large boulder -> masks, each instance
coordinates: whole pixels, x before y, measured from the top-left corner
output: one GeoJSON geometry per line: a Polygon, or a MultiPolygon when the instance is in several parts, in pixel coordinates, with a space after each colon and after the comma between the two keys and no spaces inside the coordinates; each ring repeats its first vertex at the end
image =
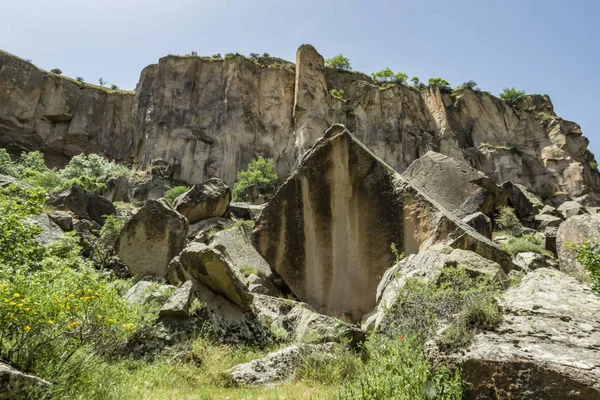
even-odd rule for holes
{"type": "Polygon", "coordinates": [[[492,242],[478,233],[408,182],[368,150],[343,125],[333,125],[304,157],[296,170],[281,187],[260,215],[253,233],[253,244],[268,263],[283,279],[300,300],[311,305],[319,312],[330,315],[345,315],[355,322],[375,307],[375,295],[380,278],[394,262],[395,257],[391,245],[401,252],[411,255],[436,243],[442,243],[455,247],[474,251],[497,262],[508,271],[514,267],[510,258],[492,242]]]}
{"type": "Polygon", "coordinates": [[[56,209],[64,211],[69,211],[75,214],[78,218],[92,220],[103,226],[105,215],[116,215],[116,210],[112,202],[104,197],[88,191],[78,185],[74,185],[51,194],[47,204],[56,209]]]}
{"type": "Polygon", "coordinates": [[[478,232],[483,236],[489,239],[492,239],[492,223],[489,217],[484,214],[480,212],[477,212],[466,216],[462,218],[463,222],[474,229],[478,232]]]}
{"type": "Polygon", "coordinates": [[[208,218],[219,217],[225,217],[229,215],[229,206],[231,199],[231,191],[227,185],[221,180],[217,178],[212,178],[200,184],[196,184],[188,191],[177,198],[174,205],[175,209],[187,218],[191,224],[195,223],[208,218]]]}
{"type": "Polygon", "coordinates": [[[42,212],[42,213],[36,216],[30,217],[27,219],[31,224],[39,227],[42,231],[34,238],[38,243],[42,245],[49,244],[53,242],[57,241],[62,237],[63,231],[46,213],[42,212]]]}
{"type": "Polygon", "coordinates": [[[237,365],[224,372],[227,377],[237,384],[242,385],[256,385],[277,383],[291,379],[296,371],[303,365],[303,361],[310,355],[315,353],[322,354],[333,359],[332,350],[334,343],[329,343],[320,345],[304,344],[297,344],[272,352],[261,358],[253,360],[247,363],[237,365]]]}
{"type": "Polygon", "coordinates": [[[224,297],[244,310],[248,310],[252,301],[252,296],[246,287],[243,281],[243,277],[232,267],[229,259],[218,249],[213,246],[208,246],[202,243],[193,242],[180,253],[179,258],[179,263],[183,276],[183,280],[192,280],[203,283],[214,292],[224,297]]]}
{"type": "Polygon", "coordinates": [[[415,187],[421,190],[443,207],[461,217],[478,212],[489,214],[493,213],[498,206],[506,204],[507,198],[506,191],[501,187],[494,184],[492,180],[479,171],[446,155],[430,151],[410,164],[407,170],[402,173],[402,177],[408,180],[415,187]]]}
{"type": "Polygon", "coordinates": [[[44,395],[48,395],[51,388],[50,383],[36,376],[27,374],[20,371],[1,361],[0,362],[0,400],[26,400],[36,398],[40,398],[44,395]]]}
{"type": "Polygon", "coordinates": [[[108,199],[113,202],[129,202],[129,192],[130,186],[129,181],[126,177],[122,176],[111,176],[106,179],[105,184],[106,188],[103,190],[102,195],[108,199]]]}
{"type": "Polygon", "coordinates": [[[187,220],[180,214],[171,208],[167,202],[162,200],[148,200],[144,206],[140,208],[134,216],[128,220],[120,234],[115,246],[117,254],[128,267],[131,274],[136,277],[141,278],[148,275],[162,278],[166,277],[168,263],[185,248],[188,228],[187,220]]]}
{"type": "Polygon", "coordinates": [[[523,399],[600,399],[600,298],[591,291],[590,286],[556,270],[542,268],[527,274],[518,286],[510,289],[505,293],[501,304],[504,311],[504,321],[492,332],[485,332],[477,335],[474,342],[467,350],[451,357],[461,368],[461,376],[465,385],[464,399],[508,398],[523,399]]]}
{"type": "Polygon", "coordinates": [[[557,208],[557,210],[564,219],[567,219],[573,216],[584,214],[588,213],[584,206],[579,203],[575,201],[566,201],[557,208]]]}
{"type": "Polygon", "coordinates": [[[591,215],[579,215],[571,217],[561,223],[556,234],[556,247],[559,260],[560,270],[565,272],[574,273],[583,276],[588,274],[584,267],[576,260],[574,252],[568,249],[568,244],[575,244],[589,240],[600,241],[600,214],[593,214],[591,215]]]}

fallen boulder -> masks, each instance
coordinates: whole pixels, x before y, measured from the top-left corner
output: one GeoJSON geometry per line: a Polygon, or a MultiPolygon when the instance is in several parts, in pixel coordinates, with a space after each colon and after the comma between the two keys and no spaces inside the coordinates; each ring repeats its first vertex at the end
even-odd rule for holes
{"type": "Polygon", "coordinates": [[[116,210],[112,202],[104,197],[88,191],[78,185],[74,185],[51,194],[47,204],[50,206],[63,211],[69,211],[75,214],[78,218],[92,220],[103,226],[105,215],[116,215],[116,210]]]}
{"type": "Polygon", "coordinates": [[[538,399],[600,399],[600,298],[592,292],[590,286],[557,270],[541,268],[527,274],[519,285],[508,290],[503,297],[504,322],[492,332],[484,332],[477,335],[473,344],[465,351],[450,357],[461,369],[461,376],[465,385],[464,399],[503,398],[538,399]]]}
{"type": "Polygon", "coordinates": [[[231,191],[227,185],[221,180],[217,178],[212,178],[200,184],[196,184],[188,191],[175,199],[174,206],[177,211],[186,217],[191,224],[195,223],[208,218],[219,217],[229,217],[229,206],[231,199],[231,191]]]}
{"type": "Polygon", "coordinates": [[[147,275],[164,278],[167,274],[167,267],[170,261],[183,250],[186,244],[186,239],[188,228],[187,220],[180,214],[171,208],[164,199],[158,200],[148,200],[144,206],[140,208],[132,218],[127,221],[117,240],[115,246],[117,254],[128,267],[131,274],[136,277],[141,278],[147,275]]]}
{"type": "Polygon", "coordinates": [[[514,266],[509,256],[498,247],[412,185],[367,149],[343,125],[334,125],[305,155],[296,170],[279,189],[258,218],[252,237],[254,246],[262,256],[281,277],[299,299],[314,307],[318,312],[330,315],[347,315],[355,323],[375,306],[375,295],[380,278],[396,259],[390,245],[395,245],[398,252],[414,254],[436,243],[473,251],[500,264],[508,273],[514,266]]]}
{"type": "Polygon", "coordinates": [[[172,295],[162,307],[159,311],[159,316],[162,318],[168,317],[177,318],[185,318],[189,316],[189,310],[193,297],[194,289],[192,281],[186,281],[181,287],[177,288],[172,295]]]}

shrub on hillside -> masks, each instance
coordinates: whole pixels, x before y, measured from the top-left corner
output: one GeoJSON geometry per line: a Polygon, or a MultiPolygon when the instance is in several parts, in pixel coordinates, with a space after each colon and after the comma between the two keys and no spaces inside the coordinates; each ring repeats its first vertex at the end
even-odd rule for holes
{"type": "Polygon", "coordinates": [[[277,187],[277,182],[278,178],[276,173],[274,161],[271,159],[266,159],[262,157],[259,157],[249,164],[247,170],[238,172],[237,179],[233,189],[233,199],[236,201],[243,201],[244,190],[248,187],[254,185],[258,188],[259,193],[265,197],[270,197],[274,194],[277,187]]]}
{"type": "Polygon", "coordinates": [[[515,210],[511,207],[507,206],[503,206],[498,209],[498,214],[495,219],[496,227],[498,231],[502,231],[512,235],[518,235],[522,231],[523,227],[520,221],[516,215],[515,210]]]}
{"type": "Polygon", "coordinates": [[[343,56],[343,54],[338,54],[331,58],[326,59],[325,62],[325,66],[331,68],[338,70],[347,71],[348,71],[352,70],[351,66],[350,61],[349,59],[343,56]]]}
{"type": "Polygon", "coordinates": [[[589,273],[593,289],[600,296],[600,244],[597,242],[589,240],[578,244],[571,244],[568,246],[569,250],[574,252],[578,261],[580,262],[589,273]]]}
{"type": "Polygon", "coordinates": [[[527,96],[524,90],[518,90],[513,87],[511,88],[504,88],[503,92],[501,92],[499,96],[505,102],[510,105],[515,105],[519,103],[523,99],[527,96]]]}
{"type": "Polygon", "coordinates": [[[430,78],[428,81],[428,85],[431,86],[438,86],[441,90],[446,91],[450,91],[451,87],[449,82],[441,78],[430,78]]]}
{"type": "Polygon", "coordinates": [[[60,75],[62,74],[62,71],[58,68],[53,68],[55,69],[51,69],[50,72],[55,74],[60,75]]]}
{"type": "Polygon", "coordinates": [[[166,191],[164,196],[168,201],[170,204],[174,204],[175,199],[181,195],[191,189],[187,186],[176,186],[166,191]]]}
{"type": "Polygon", "coordinates": [[[509,236],[507,240],[499,245],[501,248],[511,255],[515,255],[519,253],[526,252],[532,252],[540,254],[548,257],[552,257],[552,253],[545,249],[541,238],[533,234],[527,234],[519,237],[509,236]]]}
{"type": "Polygon", "coordinates": [[[408,78],[408,75],[402,72],[394,73],[390,68],[387,68],[371,74],[372,78],[379,83],[392,83],[405,84],[408,78]]]}

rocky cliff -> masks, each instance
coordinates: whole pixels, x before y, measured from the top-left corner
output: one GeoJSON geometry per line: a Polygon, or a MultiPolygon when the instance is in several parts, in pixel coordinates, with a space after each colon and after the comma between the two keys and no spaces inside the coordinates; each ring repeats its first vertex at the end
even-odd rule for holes
{"type": "Polygon", "coordinates": [[[28,62],[0,52],[0,145],[14,150],[42,150],[52,164],[60,164],[79,152],[95,152],[147,169],[153,160],[159,158],[179,166],[178,179],[195,184],[215,175],[231,185],[238,171],[245,168],[252,159],[260,155],[275,158],[279,176],[287,177],[303,155],[332,123],[343,123],[374,153],[399,172],[403,172],[411,162],[432,150],[466,162],[501,183],[507,180],[522,184],[545,199],[562,192],[591,205],[600,201],[600,175],[596,169],[594,156],[587,149],[588,142],[578,125],[556,116],[548,96],[532,95],[513,108],[488,93],[467,89],[445,92],[434,86],[419,90],[403,85],[378,86],[365,74],[325,68],[323,58],[311,45],[302,45],[298,51],[295,65],[275,58],[248,59],[242,56],[220,59],[191,56],[169,56],[143,70],[135,94],[92,87],[40,70],[28,62]],[[344,92],[341,99],[329,94],[332,89],[344,92]]]}

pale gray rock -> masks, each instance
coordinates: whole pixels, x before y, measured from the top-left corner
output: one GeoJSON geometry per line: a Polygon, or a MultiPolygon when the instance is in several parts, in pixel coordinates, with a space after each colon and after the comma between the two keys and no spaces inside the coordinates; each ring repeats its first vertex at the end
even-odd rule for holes
{"type": "Polygon", "coordinates": [[[126,177],[122,176],[111,176],[106,179],[104,183],[106,187],[102,192],[102,195],[112,202],[129,202],[129,196],[130,186],[129,181],[126,177]]]}
{"type": "Polygon", "coordinates": [[[278,292],[273,283],[261,274],[259,275],[252,273],[245,278],[246,284],[250,293],[268,295],[273,296],[277,296],[278,292]]]}
{"type": "Polygon", "coordinates": [[[131,274],[139,278],[149,275],[164,278],[167,274],[167,267],[170,261],[183,250],[186,244],[186,239],[188,228],[187,220],[180,214],[171,208],[165,200],[148,200],[131,219],[127,221],[117,240],[115,246],[117,254],[128,267],[131,274]]]}
{"type": "Polygon", "coordinates": [[[550,266],[546,258],[538,253],[530,252],[524,252],[516,254],[513,258],[515,264],[522,268],[522,270],[527,272],[542,268],[549,268],[550,266]]]}
{"type": "Polygon", "coordinates": [[[561,215],[563,219],[567,219],[573,216],[583,214],[587,214],[586,209],[582,205],[575,201],[566,201],[557,208],[557,210],[561,215]]]}
{"type": "Polygon", "coordinates": [[[562,218],[553,216],[549,214],[539,214],[535,216],[535,223],[538,230],[543,231],[549,227],[558,227],[561,223],[563,221],[562,218]]]}
{"type": "Polygon", "coordinates": [[[49,214],[49,218],[56,224],[64,231],[69,231],[73,230],[73,220],[72,215],[68,212],[55,210],[57,211],[53,211],[49,214]]]}
{"type": "Polygon", "coordinates": [[[220,217],[213,217],[215,218],[210,218],[197,222],[193,224],[189,225],[188,233],[187,238],[195,238],[198,236],[198,241],[204,242],[209,238],[207,234],[209,231],[213,230],[217,231],[222,229],[226,226],[232,223],[231,219],[220,217]]]}
{"type": "Polygon", "coordinates": [[[43,212],[36,216],[27,218],[27,221],[33,225],[37,226],[41,229],[41,233],[35,236],[35,239],[39,244],[44,245],[59,241],[63,234],[63,230],[55,223],[49,218],[48,214],[43,212]]]}
{"type": "Polygon", "coordinates": [[[320,345],[302,344],[296,344],[268,354],[265,357],[235,366],[229,370],[225,371],[225,375],[231,378],[236,384],[245,385],[258,385],[278,383],[292,379],[297,369],[302,365],[302,361],[312,353],[324,354],[333,360],[334,357],[332,353],[333,343],[329,343],[320,345]]]}
{"type": "Polygon", "coordinates": [[[489,239],[492,239],[492,224],[490,218],[481,212],[477,212],[466,216],[461,220],[469,226],[470,226],[478,232],[483,236],[489,239]]]}
{"type": "Polygon", "coordinates": [[[246,267],[257,271],[263,276],[267,278],[271,278],[272,272],[271,267],[252,245],[250,232],[242,227],[237,227],[220,231],[214,235],[211,242],[211,246],[217,249],[228,257],[235,269],[239,271],[246,267]]]}
{"type": "Polygon", "coordinates": [[[577,274],[581,276],[587,276],[588,272],[575,258],[575,253],[568,249],[568,244],[577,244],[585,241],[592,240],[597,242],[600,241],[600,214],[594,214],[590,215],[579,215],[570,218],[561,223],[556,234],[556,240],[557,252],[561,271],[577,274]]]}
{"type": "Polygon", "coordinates": [[[49,393],[51,387],[50,383],[36,376],[24,373],[1,361],[0,362],[0,400],[27,400],[40,397],[49,393]]]}
{"type": "Polygon", "coordinates": [[[231,199],[231,191],[227,185],[221,180],[217,178],[212,178],[202,183],[194,185],[190,190],[175,199],[174,208],[180,213],[186,217],[191,224],[210,218],[219,217],[229,217],[229,206],[231,199]]]}
{"type": "Polygon", "coordinates": [[[171,296],[176,289],[173,285],[160,285],[152,281],[142,280],[133,285],[123,296],[123,298],[133,305],[137,306],[151,303],[156,304],[162,304],[171,296]]]}
{"type": "Polygon", "coordinates": [[[497,398],[543,399],[596,399],[600,396],[600,298],[592,292],[590,286],[557,270],[541,268],[527,274],[518,286],[510,289],[504,294],[501,304],[504,311],[504,321],[492,332],[484,332],[477,335],[473,344],[464,352],[451,357],[461,369],[461,377],[466,385],[465,398],[472,399],[489,398],[490,392],[497,398]]]}
{"type": "Polygon", "coordinates": [[[175,291],[159,311],[159,316],[165,318],[163,317],[185,318],[189,316],[189,309],[193,299],[194,289],[192,281],[186,281],[183,285],[175,290],[175,291]]]}

